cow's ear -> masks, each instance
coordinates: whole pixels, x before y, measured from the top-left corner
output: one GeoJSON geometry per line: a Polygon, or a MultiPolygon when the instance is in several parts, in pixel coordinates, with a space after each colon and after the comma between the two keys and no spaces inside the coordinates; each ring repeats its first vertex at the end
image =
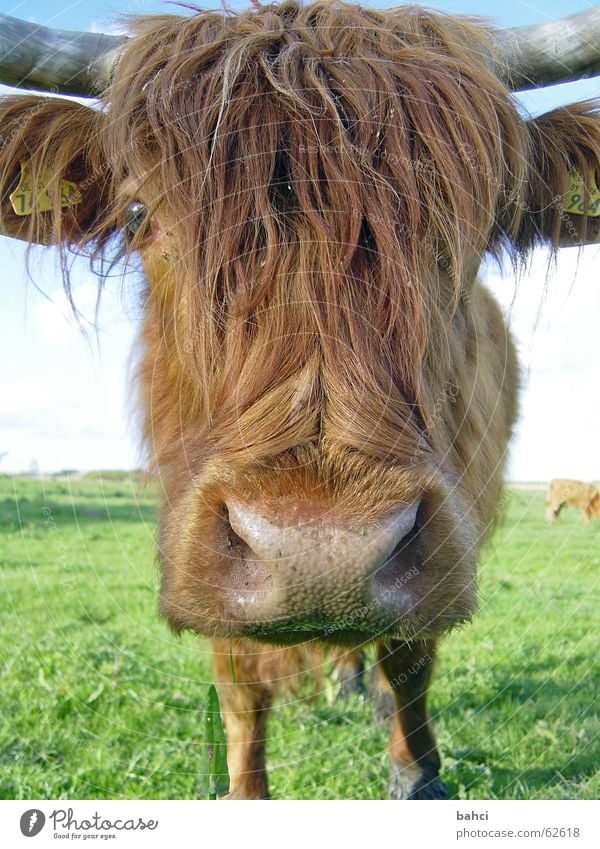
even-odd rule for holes
{"type": "Polygon", "coordinates": [[[102,236],[110,187],[110,177],[102,154],[101,129],[105,117],[102,112],[62,98],[20,95],[0,98],[0,232],[34,243],[82,244],[102,236]]]}
{"type": "Polygon", "coordinates": [[[600,119],[600,101],[586,101],[553,110],[527,122],[529,142],[528,173],[527,183],[520,202],[521,214],[515,218],[520,222],[513,238],[514,244],[521,253],[527,253],[537,245],[546,244],[553,248],[591,243],[600,241],[600,119]]]}

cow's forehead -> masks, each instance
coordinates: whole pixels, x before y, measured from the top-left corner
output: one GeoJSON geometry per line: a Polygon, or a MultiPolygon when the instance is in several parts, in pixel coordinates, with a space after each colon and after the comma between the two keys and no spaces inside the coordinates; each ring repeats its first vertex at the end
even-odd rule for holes
{"type": "MultiPolygon", "coordinates": [[[[517,185],[522,175],[523,140],[518,138],[520,122],[506,90],[490,70],[485,31],[476,23],[408,8],[375,12],[345,5],[319,4],[311,11],[292,4],[233,15],[207,12],[188,18],[165,16],[137,20],[138,35],[125,47],[110,94],[109,136],[114,136],[113,155],[129,178],[126,192],[136,194],[130,177],[160,193],[167,206],[172,198],[192,195],[208,209],[204,190],[226,203],[238,192],[257,195],[259,180],[270,182],[270,202],[286,203],[285,215],[302,194],[311,196],[315,212],[336,214],[336,199],[325,196],[343,183],[368,195],[385,188],[402,200],[394,217],[403,220],[402,205],[422,206],[422,219],[478,218],[472,234],[490,228],[494,204],[509,172],[517,185]],[[509,142],[508,158],[502,149],[505,138],[509,142]]],[[[430,238],[439,238],[443,252],[450,228],[441,226],[429,232],[428,251],[435,251],[430,238]]],[[[390,213],[378,201],[370,211],[368,228],[390,213]]],[[[418,232],[411,221],[401,221],[408,235],[418,232]]],[[[457,234],[450,254],[459,252],[457,234]]]]}

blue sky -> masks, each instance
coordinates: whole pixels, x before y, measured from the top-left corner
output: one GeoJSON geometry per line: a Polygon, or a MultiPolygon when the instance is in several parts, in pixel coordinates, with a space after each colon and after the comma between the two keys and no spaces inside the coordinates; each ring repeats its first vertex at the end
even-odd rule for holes
{"type": "MultiPolygon", "coordinates": [[[[127,377],[129,356],[137,325],[136,293],[140,284],[133,278],[111,280],[101,313],[98,344],[93,334],[84,339],[70,318],[52,252],[39,252],[32,266],[34,280],[44,294],[25,281],[22,244],[0,237],[2,304],[0,311],[0,456],[0,471],[133,467],[139,464],[134,425],[127,421],[131,398],[127,377]]],[[[600,248],[590,246],[578,258],[576,249],[564,250],[544,298],[545,257],[534,257],[531,272],[520,280],[515,294],[515,282],[491,270],[486,280],[502,302],[518,342],[523,366],[524,391],[521,418],[511,456],[509,478],[517,480],[544,480],[557,475],[600,479],[598,428],[600,420],[600,348],[597,329],[600,318],[600,288],[598,278],[600,248]]],[[[43,24],[68,29],[108,31],[120,14],[151,14],[158,11],[177,11],[172,5],[144,0],[93,0],[51,3],[26,0],[16,3],[0,0],[0,11],[43,24]]],[[[427,4],[447,11],[488,16],[501,26],[527,24],[564,16],[592,4],[579,2],[505,2],[501,4],[460,0],[427,4]]],[[[524,94],[520,102],[534,114],[574,100],[600,95],[600,79],[524,94]]],[[[74,274],[78,305],[92,315],[96,285],[85,264],[79,263],[74,274]]]]}

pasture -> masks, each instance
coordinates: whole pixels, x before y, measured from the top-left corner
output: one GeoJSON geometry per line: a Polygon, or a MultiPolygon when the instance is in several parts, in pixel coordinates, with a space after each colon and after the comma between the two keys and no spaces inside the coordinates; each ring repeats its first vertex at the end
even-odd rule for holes
{"type": "MultiPolygon", "coordinates": [[[[0,695],[0,798],[198,798],[200,791],[202,713],[211,676],[208,644],[190,635],[175,638],[155,614],[158,579],[155,561],[155,494],[127,477],[109,476],[59,481],[0,478],[0,613],[2,672],[0,695]]],[[[454,798],[594,799],[600,796],[600,747],[598,619],[600,604],[600,521],[585,529],[578,511],[564,509],[560,526],[547,526],[544,520],[543,491],[508,491],[505,510],[493,542],[486,548],[480,572],[480,611],[475,623],[444,639],[430,704],[443,760],[442,777],[454,798]]],[[[277,704],[270,723],[269,750],[271,793],[276,798],[385,798],[388,728],[373,719],[369,698],[359,694],[337,702],[327,678],[313,699],[308,681],[297,694],[285,694],[277,704]]]]}

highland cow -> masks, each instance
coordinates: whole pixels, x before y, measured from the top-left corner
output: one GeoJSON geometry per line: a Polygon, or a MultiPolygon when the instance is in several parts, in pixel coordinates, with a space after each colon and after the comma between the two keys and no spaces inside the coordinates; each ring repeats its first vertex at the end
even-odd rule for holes
{"type": "MultiPolygon", "coordinates": [[[[4,80],[26,87],[102,95],[102,109],[34,95],[6,96],[0,103],[2,232],[61,249],[99,256],[140,253],[146,277],[138,386],[146,446],[163,491],[158,550],[162,574],[160,609],[175,631],[186,629],[212,637],[227,732],[233,797],[266,798],[265,727],[275,687],[315,645],[377,646],[379,670],[394,694],[390,791],[393,798],[444,798],[439,756],[425,705],[438,639],[476,611],[476,560],[495,522],[506,449],[517,411],[518,374],[514,348],[498,305],[476,277],[484,255],[507,252],[517,264],[538,245],[584,244],[598,235],[593,177],[600,155],[600,120],[595,102],[578,103],[535,118],[521,117],[510,90],[597,71],[594,48],[560,55],[560,31],[492,31],[476,21],[411,7],[375,11],[333,0],[304,5],[287,0],[238,13],[214,12],[136,18],[132,38],[54,34],[12,20],[18,61],[0,60],[4,80]],[[23,57],[22,27],[27,27],[35,57],[23,57]]],[[[592,33],[589,11],[572,24],[592,33]]]]}
{"type": "Polygon", "coordinates": [[[550,482],[545,501],[547,521],[556,522],[560,520],[560,513],[564,505],[567,504],[582,510],[584,524],[588,525],[592,517],[600,518],[600,489],[597,485],[575,480],[555,479],[550,482]]]}

